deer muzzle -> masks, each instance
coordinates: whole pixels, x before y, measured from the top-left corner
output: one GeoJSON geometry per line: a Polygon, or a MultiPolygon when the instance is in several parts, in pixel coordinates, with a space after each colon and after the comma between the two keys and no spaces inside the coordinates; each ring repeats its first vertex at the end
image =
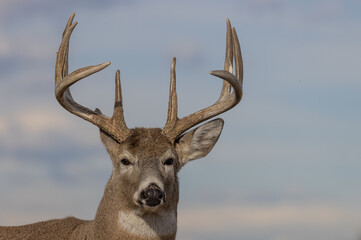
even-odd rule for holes
{"type": "Polygon", "coordinates": [[[153,183],[152,183],[140,193],[140,202],[144,205],[150,207],[155,207],[164,203],[165,199],[165,194],[163,190],[157,185],[153,183]]]}

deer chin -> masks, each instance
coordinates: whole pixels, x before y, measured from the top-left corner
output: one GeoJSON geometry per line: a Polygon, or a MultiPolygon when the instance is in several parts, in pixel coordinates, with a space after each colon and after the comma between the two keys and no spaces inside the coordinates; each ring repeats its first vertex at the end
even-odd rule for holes
{"type": "Polygon", "coordinates": [[[141,214],[136,211],[119,211],[118,216],[118,223],[121,228],[125,231],[131,234],[139,237],[148,238],[152,238],[162,236],[169,236],[175,233],[177,226],[177,220],[176,215],[174,211],[161,211],[157,214],[153,214],[145,213],[141,214]]]}

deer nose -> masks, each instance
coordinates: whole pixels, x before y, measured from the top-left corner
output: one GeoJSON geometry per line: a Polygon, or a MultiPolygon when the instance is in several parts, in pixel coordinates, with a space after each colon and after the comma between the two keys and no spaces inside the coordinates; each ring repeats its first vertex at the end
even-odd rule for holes
{"type": "Polygon", "coordinates": [[[160,205],[164,198],[164,192],[155,184],[150,184],[149,186],[140,193],[140,196],[141,202],[148,206],[153,207],[160,205]]]}

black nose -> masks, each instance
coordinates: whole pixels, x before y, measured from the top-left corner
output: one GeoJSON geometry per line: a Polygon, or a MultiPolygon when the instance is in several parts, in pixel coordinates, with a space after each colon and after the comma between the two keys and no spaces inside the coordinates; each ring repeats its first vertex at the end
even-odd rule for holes
{"type": "Polygon", "coordinates": [[[147,188],[140,193],[140,197],[142,202],[146,204],[148,206],[152,207],[156,206],[160,204],[164,196],[164,194],[162,190],[155,184],[150,184],[147,188]]]}

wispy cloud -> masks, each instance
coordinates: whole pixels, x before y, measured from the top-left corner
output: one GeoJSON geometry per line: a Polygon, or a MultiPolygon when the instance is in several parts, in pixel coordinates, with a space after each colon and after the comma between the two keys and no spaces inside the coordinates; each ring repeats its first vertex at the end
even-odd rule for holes
{"type": "MultiPolygon", "coordinates": [[[[35,110],[24,110],[14,114],[9,114],[6,116],[2,116],[0,121],[1,131],[0,142],[2,147],[9,149],[25,148],[29,149],[34,148],[40,148],[49,147],[56,143],[48,138],[54,136],[68,135],[76,128],[76,124],[71,124],[71,120],[63,114],[60,114],[49,109],[42,109],[38,108],[35,110]]],[[[84,142],[83,138],[72,136],[73,141],[80,140],[84,142]]]]}
{"type": "Polygon", "coordinates": [[[310,205],[299,206],[295,205],[265,206],[228,206],[214,206],[202,207],[194,209],[182,209],[179,221],[181,227],[188,230],[200,230],[208,232],[213,231],[218,232],[241,228],[258,228],[293,225],[298,225],[302,226],[310,224],[315,228],[322,227],[333,227],[340,224],[345,225],[351,224],[353,225],[361,221],[361,217],[356,214],[352,213],[352,209],[343,209],[336,206],[331,206],[320,204],[310,205]]]}
{"type": "Polygon", "coordinates": [[[307,239],[307,237],[317,235],[322,239],[356,239],[358,232],[354,230],[361,226],[357,225],[361,220],[360,216],[353,211],[352,207],[343,207],[326,204],[328,203],[321,204],[317,204],[294,205],[270,205],[266,206],[258,205],[242,206],[236,205],[214,206],[203,206],[198,208],[184,209],[179,213],[179,222],[180,236],[187,235],[187,233],[203,232],[203,239],[210,237],[215,240],[218,237],[230,238],[235,239],[241,236],[248,236],[247,239],[257,239],[261,236],[265,239],[307,239]],[[343,227],[344,231],[335,235],[334,229],[343,227]],[[329,232],[320,233],[328,228],[329,232]]]}

